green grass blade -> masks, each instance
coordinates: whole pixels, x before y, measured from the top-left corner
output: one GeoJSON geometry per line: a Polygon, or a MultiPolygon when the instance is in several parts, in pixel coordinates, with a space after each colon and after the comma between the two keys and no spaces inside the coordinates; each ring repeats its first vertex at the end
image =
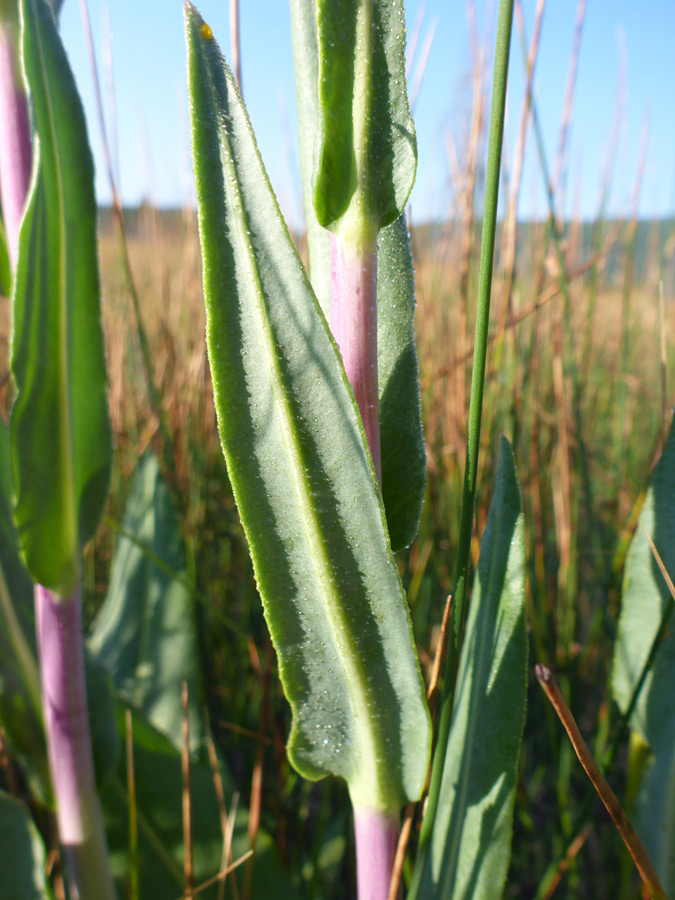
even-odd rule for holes
{"type": "Polygon", "coordinates": [[[427,803],[421,828],[419,849],[409,893],[409,900],[415,900],[426,864],[438,801],[444,762],[444,749],[447,745],[454,706],[454,694],[467,613],[467,594],[476,491],[484,393],[499,184],[505,112],[506,93],[514,0],[500,0],[495,50],[482,235],[468,429],[458,548],[454,581],[453,604],[447,655],[447,661],[439,719],[437,742],[432,765],[427,803]]]}
{"type": "Polygon", "coordinates": [[[405,68],[405,23],[402,0],[317,0],[316,9],[319,58],[319,133],[314,176],[314,205],[319,223],[334,230],[355,226],[361,229],[363,220],[369,222],[375,234],[383,227],[392,223],[403,211],[415,178],[417,157],[416,140],[407,98],[405,68]]]}
{"type": "Polygon", "coordinates": [[[627,558],[623,584],[622,606],[615,646],[612,677],[613,696],[623,714],[629,713],[635,691],[639,690],[629,724],[650,746],[651,762],[638,796],[634,824],[668,896],[675,891],[675,719],[673,713],[673,685],[675,681],[675,632],[661,627],[664,617],[672,613],[673,601],[647,539],[649,534],[672,580],[675,574],[675,431],[672,427],[662,456],[655,469],[627,558]],[[660,643],[654,647],[658,636],[660,643]]]}
{"type": "Polygon", "coordinates": [[[304,776],[315,779],[329,773],[344,777],[355,804],[390,812],[422,791],[429,750],[429,721],[406,601],[386,533],[384,513],[359,416],[336,348],[280,214],[234,81],[208,28],[189,3],[186,12],[193,142],[207,310],[207,335],[221,439],[270,629],[277,649],[282,681],[294,715],[288,750],[292,762],[304,776]]]}
{"type": "Polygon", "coordinates": [[[507,440],[503,437],[495,490],[482,542],[476,585],[473,592],[459,668],[455,709],[446,754],[438,810],[432,835],[430,861],[421,892],[422,898],[492,900],[500,896],[509,864],[518,759],[525,716],[528,644],[526,628],[524,523],[513,454],[507,440]]]}
{"type": "Polygon", "coordinates": [[[10,421],[16,523],[26,564],[35,581],[63,596],[70,594],[79,580],[81,548],[94,534],[106,498],[111,457],[110,427],[107,413],[104,350],[100,324],[96,232],[97,212],[93,184],[93,165],[83,111],[51,8],[45,0],[22,0],[24,66],[29,83],[38,138],[30,197],[21,230],[13,305],[14,324],[11,359],[17,394],[10,421]]]}

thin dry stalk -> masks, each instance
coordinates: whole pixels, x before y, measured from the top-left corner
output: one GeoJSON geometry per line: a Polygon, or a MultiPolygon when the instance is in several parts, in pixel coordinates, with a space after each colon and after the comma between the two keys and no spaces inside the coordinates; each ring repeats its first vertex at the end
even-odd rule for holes
{"type": "Polygon", "coordinates": [[[217,882],[223,884],[228,875],[232,873],[237,868],[252,857],[253,851],[249,850],[233,863],[227,867],[221,870],[218,874],[203,882],[197,887],[189,893],[185,893],[177,900],[190,900],[210,887],[217,882]]]}
{"type": "Polygon", "coordinates": [[[618,518],[624,521],[630,506],[630,499],[628,493],[624,488],[626,481],[624,476],[626,460],[624,450],[627,438],[631,431],[632,423],[628,411],[627,397],[628,393],[628,370],[631,335],[631,302],[635,270],[635,251],[640,197],[645,167],[649,132],[649,115],[646,114],[643,124],[638,161],[633,189],[632,208],[626,243],[626,261],[623,279],[622,308],[622,323],[620,369],[616,380],[619,386],[619,399],[618,430],[616,438],[617,478],[616,482],[618,498],[618,518]]]}
{"type": "MultiPolygon", "coordinates": [[[[252,776],[249,811],[248,834],[249,849],[254,850],[261,817],[265,742],[260,740],[252,776]]],[[[266,734],[270,715],[269,698],[271,665],[268,655],[268,664],[263,672],[258,652],[253,641],[249,638],[249,651],[255,672],[262,689],[261,719],[259,731],[261,735],[266,734]]],[[[248,861],[245,872],[243,895],[244,900],[249,900],[253,870],[253,858],[248,861]]]]}
{"type": "Polygon", "coordinates": [[[129,895],[131,900],[136,900],[140,897],[139,874],[138,829],[135,774],[133,744],[133,722],[131,709],[126,708],[125,713],[127,791],[128,795],[130,876],[129,895]]]}
{"type": "MultiPolygon", "coordinates": [[[[459,286],[458,354],[460,358],[465,357],[470,339],[468,331],[468,301],[470,270],[474,240],[474,200],[479,154],[480,140],[483,128],[485,95],[484,90],[484,54],[480,53],[476,58],[473,80],[473,106],[467,158],[465,164],[466,177],[462,202],[462,229],[460,243],[459,286]]],[[[466,420],[466,366],[457,366],[456,371],[456,383],[453,391],[457,406],[455,417],[458,433],[463,438],[466,420]]],[[[467,7],[472,10],[474,6],[470,2],[467,7]]]]}
{"type": "MultiPolygon", "coordinates": [[[[578,0],[577,11],[572,51],[570,59],[564,104],[562,113],[557,152],[552,172],[551,186],[554,197],[560,186],[564,173],[567,154],[569,127],[572,119],[576,81],[581,40],[585,15],[586,0],[578,0]]],[[[558,208],[560,213],[564,205],[561,198],[558,208]]]]}
{"type": "MultiPolygon", "coordinates": [[[[223,847],[221,857],[221,871],[225,870],[232,861],[231,835],[228,825],[228,815],[222,778],[208,715],[205,711],[204,718],[209,759],[218,806],[221,829],[223,840],[223,847]]],[[[218,900],[223,900],[225,889],[225,876],[221,877],[218,888],[218,900]]],[[[233,892],[236,900],[238,894],[237,890],[236,879],[233,879],[233,892]]]]}
{"type": "Polygon", "coordinates": [[[406,65],[406,80],[409,81],[421,32],[427,5],[426,0],[421,0],[409,38],[407,42],[406,65]]]}
{"type": "Polygon", "coordinates": [[[189,742],[190,738],[189,723],[188,688],[187,682],[183,680],[182,689],[182,751],[181,755],[182,771],[182,808],[184,851],[184,873],[186,889],[184,896],[189,899],[193,896],[194,882],[193,855],[192,810],[191,795],[191,774],[189,742]]]}
{"type": "Polygon", "coordinates": [[[413,79],[409,93],[410,100],[409,101],[411,113],[415,113],[414,112],[421,88],[422,83],[439,18],[437,15],[428,27],[415,70],[415,75],[413,79]]]}
{"type": "Polygon", "coordinates": [[[554,876],[544,897],[543,900],[550,900],[570,866],[592,832],[592,825],[588,824],[579,834],[570,845],[565,855],[561,861],[557,871],[554,876]]]}
{"type": "MultiPolygon", "coordinates": [[[[561,294],[561,287],[559,281],[542,292],[538,298],[530,305],[506,321],[506,329],[514,328],[519,325],[532,315],[537,313],[548,303],[561,294]]],[[[473,346],[470,346],[463,356],[458,356],[447,365],[436,371],[433,376],[422,379],[421,385],[424,390],[429,384],[449,375],[454,371],[456,367],[466,363],[473,357],[473,346]]],[[[576,270],[568,274],[568,284],[580,278],[595,266],[610,253],[609,245],[602,252],[588,260],[576,270]]],[[[488,337],[489,344],[496,340],[497,336],[494,332],[488,337]]]]}
{"type": "MultiPolygon", "coordinates": [[[[502,276],[504,283],[502,294],[502,314],[501,331],[505,326],[506,315],[511,311],[511,300],[515,270],[517,227],[517,215],[523,164],[525,154],[532,98],[532,89],[534,73],[538,53],[541,28],[546,0],[538,0],[536,9],[534,30],[528,53],[526,76],[526,87],[511,179],[508,207],[503,231],[502,256],[502,276]]],[[[522,9],[521,0],[516,0],[515,13],[522,26],[522,9]]]]}
{"type": "Polygon", "coordinates": [[[633,859],[645,886],[654,900],[666,900],[666,896],[651,862],[636,832],[614,793],[599,769],[589,750],[550,670],[545,666],[538,663],[535,667],[535,674],[548,699],[566,731],[576,754],[599,796],[608,811],[633,859]]]}
{"type": "Polygon", "coordinates": [[[241,65],[240,17],[240,11],[239,0],[230,0],[230,24],[231,48],[232,70],[240,92],[243,96],[242,86],[241,65]]]}
{"type": "Polygon", "coordinates": [[[659,312],[658,321],[660,345],[660,371],[661,417],[662,425],[661,436],[662,442],[665,442],[666,434],[666,425],[668,418],[669,405],[668,396],[668,378],[667,347],[665,321],[665,309],[663,280],[660,279],[658,285],[658,310],[659,312]]]}
{"type": "Polygon", "coordinates": [[[571,558],[571,531],[570,498],[571,492],[568,401],[563,366],[562,328],[559,317],[554,323],[553,338],[553,384],[558,424],[558,463],[554,477],[553,494],[559,559],[558,572],[558,641],[557,650],[561,663],[569,650],[565,638],[569,637],[568,630],[564,625],[567,611],[568,582],[571,558]]]}

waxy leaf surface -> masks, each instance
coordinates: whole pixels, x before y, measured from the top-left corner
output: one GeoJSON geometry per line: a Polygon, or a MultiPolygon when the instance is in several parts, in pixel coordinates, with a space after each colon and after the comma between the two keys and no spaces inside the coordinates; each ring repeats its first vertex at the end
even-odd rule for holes
{"type": "MultiPolygon", "coordinates": [[[[645,665],[665,613],[672,600],[647,537],[651,538],[671,578],[675,580],[675,431],[672,427],[661,458],[654,471],[627,557],[623,583],[622,604],[613,662],[612,685],[614,698],[622,712],[626,712],[645,665]]],[[[675,679],[675,634],[672,614],[669,627],[642,686],[629,724],[648,744],[651,752],[650,763],[639,792],[633,822],[668,896],[675,892],[675,708],[673,703],[675,679]]]]}
{"type": "Polygon", "coordinates": [[[207,338],[221,439],[242,521],[249,541],[257,581],[278,655],[282,681],[294,714],[287,752],[300,773],[312,779],[330,773],[344,777],[355,804],[393,812],[408,798],[420,796],[426,772],[430,738],[429,720],[405,597],[387,537],[383,509],[360,419],[335,345],[280,214],[233,78],[195,8],[186,4],[193,142],[207,313],[207,338]]]}
{"type": "Polygon", "coordinates": [[[19,253],[14,290],[11,365],[17,391],[10,422],[16,524],[25,561],[34,580],[60,595],[70,594],[80,577],[81,547],[92,537],[106,500],[111,456],[111,440],[105,393],[106,383],[103,341],[100,323],[96,233],[97,213],[93,183],[93,162],[88,144],[84,114],[50,6],[45,0],[22,0],[24,66],[29,83],[37,135],[31,191],[20,234],[19,253]]]}
{"type": "Polygon", "coordinates": [[[465,638],[461,653],[452,723],[445,760],[438,810],[433,829],[430,860],[420,894],[426,900],[493,900],[501,896],[509,864],[518,759],[525,716],[528,654],[525,612],[525,568],[524,529],[520,495],[511,447],[503,437],[496,485],[481,546],[479,566],[468,615],[465,638]]]}

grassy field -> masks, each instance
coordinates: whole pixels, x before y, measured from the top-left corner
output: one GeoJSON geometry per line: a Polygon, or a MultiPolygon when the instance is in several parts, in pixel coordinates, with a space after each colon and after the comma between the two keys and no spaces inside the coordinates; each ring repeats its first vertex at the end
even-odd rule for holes
{"type": "MultiPolygon", "coordinates": [[[[477,516],[474,563],[491,498],[499,436],[504,433],[514,444],[526,516],[531,660],[553,664],[587,741],[600,756],[618,721],[607,687],[624,557],[644,487],[667,426],[672,403],[673,277],[673,222],[609,222],[602,227],[570,223],[557,257],[545,224],[519,225],[513,276],[504,268],[506,229],[499,234],[477,516]]],[[[290,769],[283,750],[290,717],[275,674],[275,662],[218,443],[205,347],[198,239],[194,214],[143,208],[125,215],[130,278],[111,215],[102,212],[101,256],[111,409],[116,449],[109,517],[88,557],[89,615],[93,615],[105,592],[117,521],[121,517],[129,479],[140,456],[151,447],[163,462],[188,544],[191,569],[201,601],[198,612],[212,726],[254,822],[276,837],[283,858],[311,897],[343,897],[352,873],[340,873],[351,857],[340,852],[351,840],[346,792],[336,783],[304,784],[290,769]]],[[[477,233],[475,222],[457,221],[447,226],[419,226],[412,233],[418,288],[417,330],[428,463],[428,489],[418,539],[400,559],[423,665],[430,666],[452,574],[457,539],[471,365],[477,233]]],[[[587,782],[549,706],[532,678],[517,801],[512,864],[506,897],[552,896],[550,887],[538,890],[547,866],[566,852],[580,822],[586,827],[559,873],[567,870],[555,896],[609,898],[636,896],[620,841],[596,800],[585,818],[578,820],[587,794],[587,782]]],[[[627,769],[624,751],[609,778],[623,796],[627,769]]]]}

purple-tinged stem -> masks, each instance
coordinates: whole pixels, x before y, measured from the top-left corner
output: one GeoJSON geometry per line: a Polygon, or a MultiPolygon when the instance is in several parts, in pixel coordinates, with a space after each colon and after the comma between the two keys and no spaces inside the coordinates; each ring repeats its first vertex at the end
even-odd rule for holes
{"type": "Polygon", "coordinates": [[[18,252],[19,229],[30,181],[32,157],[32,148],[27,96],[24,88],[17,55],[17,27],[13,22],[0,18],[0,192],[5,230],[7,237],[11,268],[15,271],[18,252]]]}
{"type": "Polygon", "coordinates": [[[81,599],[79,588],[70,597],[61,598],[42,586],[35,585],[35,602],[38,653],[40,658],[42,699],[50,767],[57,807],[57,819],[59,835],[80,900],[115,900],[116,895],[110,870],[100,807],[95,785],[86,692],[81,599]]]}
{"type": "Polygon", "coordinates": [[[391,817],[381,812],[354,806],[357,872],[357,890],[358,900],[388,900],[389,890],[399,832],[399,824],[398,817],[391,817]]]}
{"type": "Polygon", "coordinates": [[[380,437],[377,355],[377,247],[374,241],[371,249],[361,253],[331,235],[331,330],[340,350],[346,372],[360,411],[378,480],[381,484],[380,437]]]}

